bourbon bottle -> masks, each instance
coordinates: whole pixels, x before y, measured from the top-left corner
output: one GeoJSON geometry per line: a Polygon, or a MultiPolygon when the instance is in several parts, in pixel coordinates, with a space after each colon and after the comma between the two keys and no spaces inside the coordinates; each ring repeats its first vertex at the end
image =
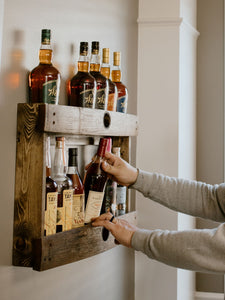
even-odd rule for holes
{"type": "Polygon", "coordinates": [[[96,87],[96,81],[94,77],[89,73],[89,69],[88,48],[88,43],[86,42],[81,42],[80,45],[80,55],[78,63],[78,71],[74,77],[70,80],[70,86],[68,89],[68,104],[71,106],[76,106],[80,107],[93,108],[95,107],[96,87]]]}
{"type": "Polygon", "coordinates": [[[51,177],[51,166],[50,145],[50,137],[47,137],[46,152],[46,186],[45,205],[45,209],[44,230],[44,235],[46,236],[57,233],[56,232],[56,224],[57,204],[58,188],[57,184],[51,177]]]}
{"type": "Polygon", "coordinates": [[[73,186],[73,194],[72,215],[72,228],[74,228],[79,227],[84,225],[84,189],[82,181],[78,170],[78,166],[77,159],[78,149],[76,148],[69,148],[69,152],[68,167],[67,176],[71,179],[73,186]]]}
{"type": "Polygon", "coordinates": [[[56,232],[66,231],[72,229],[72,211],[73,191],[72,180],[65,175],[65,168],[63,156],[63,142],[61,137],[56,137],[56,144],[54,162],[54,179],[58,185],[58,190],[57,211],[57,215],[56,232]]]}
{"type": "Polygon", "coordinates": [[[51,29],[43,29],[41,37],[41,47],[39,51],[39,65],[30,72],[29,77],[29,99],[30,103],[41,103],[58,104],[60,85],[60,74],[58,70],[52,65],[52,60],[51,37],[51,29]]]}
{"type": "Polygon", "coordinates": [[[126,113],[127,111],[128,95],[128,91],[126,87],[121,81],[122,74],[121,73],[120,64],[120,60],[121,56],[120,52],[114,52],[113,63],[112,77],[112,81],[116,84],[118,91],[117,107],[116,111],[119,112],[126,113]]]}
{"type": "Polygon", "coordinates": [[[117,88],[116,84],[111,81],[110,77],[110,73],[109,56],[109,48],[103,48],[102,53],[102,61],[101,70],[101,74],[105,76],[108,80],[109,87],[108,98],[107,110],[110,111],[116,111],[117,101],[118,91],[117,93],[117,88]]]}
{"type": "Polygon", "coordinates": [[[107,173],[102,170],[101,165],[105,155],[106,149],[108,142],[108,140],[104,138],[101,138],[99,144],[98,150],[96,155],[94,159],[88,168],[86,172],[84,183],[85,195],[85,218],[84,223],[90,223],[92,218],[99,216],[101,210],[104,194],[105,187],[107,180],[107,173]]]}
{"type": "Polygon", "coordinates": [[[108,97],[108,91],[109,89],[108,80],[105,76],[101,74],[100,69],[100,63],[99,46],[99,42],[97,41],[93,41],[92,44],[92,52],[90,64],[90,74],[95,78],[97,85],[96,95],[96,99],[95,108],[97,109],[101,109],[105,110],[107,109],[108,97]]]}

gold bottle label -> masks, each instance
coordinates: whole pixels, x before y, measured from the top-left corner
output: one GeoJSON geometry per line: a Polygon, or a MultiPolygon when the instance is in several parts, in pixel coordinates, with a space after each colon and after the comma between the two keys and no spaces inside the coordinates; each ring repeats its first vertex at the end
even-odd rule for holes
{"type": "Polygon", "coordinates": [[[103,200],[104,194],[103,192],[89,191],[87,203],[86,207],[84,223],[90,223],[92,218],[98,217],[100,213],[103,200]]]}
{"type": "Polygon", "coordinates": [[[84,225],[84,194],[74,194],[73,196],[73,200],[72,217],[72,228],[74,228],[79,227],[84,225]]]}
{"type": "Polygon", "coordinates": [[[58,194],[57,192],[47,193],[46,206],[45,217],[44,228],[46,232],[46,236],[51,235],[56,233],[56,223],[57,205],[57,198],[58,194]]]}
{"type": "Polygon", "coordinates": [[[71,190],[64,190],[63,193],[63,197],[64,213],[65,213],[64,218],[64,231],[72,229],[72,213],[73,195],[73,189],[69,189],[71,190]]]}

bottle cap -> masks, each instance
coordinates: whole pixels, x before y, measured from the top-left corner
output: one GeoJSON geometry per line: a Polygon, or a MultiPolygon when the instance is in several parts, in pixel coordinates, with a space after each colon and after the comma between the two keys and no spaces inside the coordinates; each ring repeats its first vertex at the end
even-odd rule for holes
{"type": "Polygon", "coordinates": [[[102,53],[103,63],[109,63],[109,48],[103,48],[102,53]]]}
{"type": "Polygon", "coordinates": [[[88,54],[88,42],[80,42],[80,55],[87,56],[88,54]]]}
{"type": "Polygon", "coordinates": [[[99,42],[97,41],[93,41],[92,44],[92,54],[98,54],[99,52],[99,42]]]}
{"type": "Polygon", "coordinates": [[[77,166],[77,161],[78,149],[76,148],[69,148],[69,157],[68,166],[77,166]]]}
{"type": "Polygon", "coordinates": [[[65,142],[65,137],[61,136],[57,137],[56,136],[56,141],[60,141],[65,142]]]}
{"type": "Polygon", "coordinates": [[[114,52],[113,55],[114,66],[120,66],[121,53],[119,52],[114,52]]]}
{"type": "Polygon", "coordinates": [[[108,142],[108,139],[106,138],[100,138],[99,146],[98,148],[97,155],[101,157],[104,157],[105,155],[106,150],[108,142]]]}
{"type": "Polygon", "coordinates": [[[51,35],[51,30],[49,29],[42,29],[41,41],[43,43],[41,44],[50,45],[51,35]]]}

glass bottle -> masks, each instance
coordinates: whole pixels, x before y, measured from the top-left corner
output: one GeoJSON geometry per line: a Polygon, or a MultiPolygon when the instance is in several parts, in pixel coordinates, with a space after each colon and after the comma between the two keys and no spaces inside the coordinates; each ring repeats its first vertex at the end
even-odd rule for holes
{"type": "MultiPolygon", "coordinates": [[[[110,212],[114,215],[116,214],[116,198],[117,182],[114,181],[109,178],[106,185],[105,190],[104,197],[101,210],[101,214],[105,213],[110,212]]],[[[107,147],[106,151],[111,153],[112,143],[112,139],[107,137],[108,141],[107,147]]]]}
{"type": "Polygon", "coordinates": [[[102,205],[104,195],[104,191],[107,180],[107,174],[102,170],[101,165],[105,155],[108,140],[104,138],[101,138],[99,144],[97,153],[94,159],[88,168],[85,175],[84,185],[85,195],[85,218],[84,223],[91,223],[91,218],[98,217],[100,213],[102,205]]]}
{"type": "Polygon", "coordinates": [[[80,55],[78,63],[78,71],[74,77],[70,80],[70,86],[68,90],[68,104],[71,106],[76,106],[80,107],[93,108],[95,107],[96,87],[96,81],[94,77],[89,73],[89,68],[88,47],[88,43],[86,42],[81,42],[80,45],[80,55]]]}
{"type": "Polygon", "coordinates": [[[101,109],[105,110],[107,109],[108,97],[108,93],[109,87],[107,78],[101,74],[100,69],[100,63],[99,46],[99,42],[97,41],[93,41],[92,44],[92,52],[90,64],[90,74],[95,78],[97,85],[96,95],[96,99],[95,108],[97,109],[101,109]]]}
{"type": "MultiPolygon", "coordinates": [[[[117,183],[116,198],[116,216],[123,215],[126,213],[126,204],[127,190],[126,186],[125,186],[118,184],[117,183]]],[[[116,156],[120,157],[120,147],[113,147],[112,151],[116,156]]]]}
{"type": "Polygon", "coordinates": [[[102,53],[102,61],[101,70],[101,74],[105,76],[108,80],[109,87],[108,98],[107,110],[110,111],[116,111],[117,101],[118,93],[116,84],[111,81],[110,77],[110,73],[109,56],[109,48],[103,48],[102,53]]]}
{"type": "Polygon", "coordinates": [[[59,232],[69,230],[72,228],[72,211],[73,191],[72,180],[65,175],[65,169],[63,157],[63,144],[62,137],[56,137],[56,145],[54,161],[54,179],[58,185],[58,192],[57,211],[57,215],[56,232],[59,232]]]}
{"type": "Polygon", "coordinates": [[[73,203],[72,208],[73,206],[72,213],[72,228],[80,227],[84,225],[84,187],[78,170],[78,166],[77,159],[78,149],[76,148],[69,148],[69,152],[68,167],[67,175],[71,180],[73,184],[73,203]]]}
{"type": "Polygon", "coordinates": [[[46,236],[57,233],[56,232],[56,224],[57,204],[58,188],[57,184],[51,177],[51,164],[50,143],[50,137],[47,137],[46,150],[46,184],[45,205],[45,209],[44,230],[44,236],[46,236]]]}
{"type": "Polygon", "coordinates": [[[121,81],[122,73],[121,75],[120,63],[121,53],[119,52],[114,52],[113,63],[113,69],[111,74],[112,76],[112,81],[116,84],[118,92],[117,107],[116,111],[119,112],[126,113],[127,111],[128,95],[128,91],[126,87],[121,81]]]}
{"type": "Polygon", "coordinates": [[[32,70],[29,75],[29,101],[32,105],[32,103],[41,103],[58,104],[59,97],[60,83],[60,74],[58,70],[52,65],[52,59],[51,36],[51,29],[43,29],[41,37],[41,47],[39,53],[39,65],[32,70]]]}

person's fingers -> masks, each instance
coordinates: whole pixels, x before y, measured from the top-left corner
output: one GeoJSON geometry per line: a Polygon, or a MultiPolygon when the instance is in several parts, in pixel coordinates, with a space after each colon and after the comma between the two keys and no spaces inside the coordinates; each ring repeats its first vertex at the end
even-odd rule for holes
{"type": "Polygon", "coordinates": [[[106,158],[109,164],[114,164],[115,160],[116,162],[117,157],[113,154],[109,152],[106,152],[105,154],[105,158],[106,158]]]}
{"type": "Polygon", "coordinates": [[[114,229],[113,228],[116,224],[112,222],[109,221],[111,220],[100,219],[96,219],[93,223],[92,221],[92,226],[96,227],[98,226],[102,226],[109,230],[110,232],[114,229]]]}

